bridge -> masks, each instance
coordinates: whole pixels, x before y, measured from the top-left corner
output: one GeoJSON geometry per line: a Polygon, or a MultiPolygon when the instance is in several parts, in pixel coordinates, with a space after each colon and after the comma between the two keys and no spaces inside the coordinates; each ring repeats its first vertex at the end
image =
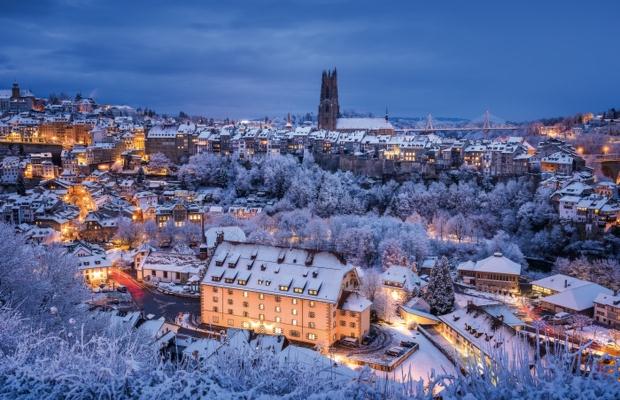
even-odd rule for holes
{"type": "Polygon", "coordinates": [[[447,127],[435,126],[433,119],[431,114],[428,114],[426,124],[423,128],[408,128],[402,129],[403,132],[408,133],[419,133],[452,132],[482,131],[486,133],[494,131],[514,131],[520,129],[520,127],[504,123],[493,122],[500,120],[500,118],[492,116],[488,110],[482,116],[476,119],[472,120],[470,124],[460,127],[451,126],[447,127]],[[476,121],[480,119],[480,123],[476,121]]]}

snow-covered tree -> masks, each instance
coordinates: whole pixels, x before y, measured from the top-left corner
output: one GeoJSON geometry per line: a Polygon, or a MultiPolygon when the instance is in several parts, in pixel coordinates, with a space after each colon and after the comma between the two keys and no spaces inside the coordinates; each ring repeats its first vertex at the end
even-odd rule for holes
{"type": "Polygon", "coordinates": [[[440,315],[450,312],[453,308],[455,300],[453,285],[452,279],[450,275],[448,259],[444,256],[439,259],[436,266],[431,271],[427,288],[425,299],[430,306],[432,313],[440,315]]]}

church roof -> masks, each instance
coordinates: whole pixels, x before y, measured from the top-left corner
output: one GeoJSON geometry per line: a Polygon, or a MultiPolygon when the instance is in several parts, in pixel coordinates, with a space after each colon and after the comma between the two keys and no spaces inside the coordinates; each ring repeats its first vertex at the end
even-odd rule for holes
{"type": "Polygon", "coordinates": [[[338,130],[392,130],[394,129],[391,123],[383,118],[338,118],[336,128],[338,130]]]}

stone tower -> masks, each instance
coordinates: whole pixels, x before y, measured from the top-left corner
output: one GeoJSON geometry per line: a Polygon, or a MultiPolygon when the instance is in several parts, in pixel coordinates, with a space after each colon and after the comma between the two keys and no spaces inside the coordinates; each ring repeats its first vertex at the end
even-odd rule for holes
{"type": "Polygon", "coordinates": [[[322,75],[321,92],[318,114],[318,125],[319,129],[334,130],[336,129],[336,125],[339,114],[338,89],[337,82],[337,72],[335,67],[333,71],[323,71],[322,75]]]}

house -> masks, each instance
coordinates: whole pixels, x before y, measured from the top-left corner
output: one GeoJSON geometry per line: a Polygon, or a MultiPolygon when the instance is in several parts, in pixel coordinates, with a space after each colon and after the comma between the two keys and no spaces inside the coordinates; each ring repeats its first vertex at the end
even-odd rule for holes
{"type": "Polygon", "coordinates": [[[415,295],[419,294],[424,286],[426,286],[426,282],[422,281],[412,269],[408,267],[393,265],[381,274],[381,279],[384,291],[396,301],[404,301],[415,295]]]}
{"type": "Polygon", "coordinates": [[[500,252],[496,252],[491,256],[476,262],[471,261],[463,262],[457,266],[458,277],[466,284],[474,285],[479,290],[506,294],[511,293],[519,293],[519,280],[521,272],[521,265],[507,258],[500,252]]]}
{"type": "Polygon", "coordinates": [[[264,245],[223,241],[216,248],[201,285],[201,318],[204,323],[220,326],[252,330],[263,334],[284,335],[288,340],[314,344],[329,345],[346,337],[360,340],[369,330],[370,302],[357,293],[359,281],[355,268],[333,253],[264,245]]]}
{"type": "Polygon", "coordinates": [[[138,281],[150,282],[167,282],[183,284],[187,283],[193,276],[200,276],[205,266],[194,254],[183,254],[175,252],[155,251],[147,248],[144,252],[137,252],[134,264],[138,281]]]}
{"type": "Polygon", "coordinates": [[[438,256],[429,256],[424,259],[422,263],[418,266],[418,273],[421,277],[425,275],[430,276],[432,270],[436,265],[438,260],[438,256]]]}
{"type": "Polygon", "coordinates": [[[78,268],[87,283],[93,287],[107,283],[113,263],[107,257],[105,251],[98,246],[84,241],[75,241],[65,245],[69,254],[74,255],[78,260],[78,268]]]}
{"type": "Polygon", "coordinates": [[[613,291],[595,283],[588,283],[584,285],[580,285],[543,298],[541,300],[540,307],[548,311],[554,313],[564,312],[569,313],[582,314],[592,316],[594,311],[594,300],[600,295],[613,295],[613,291]]]}
{"type": "Polygon", "coordinates": [[[541,165],[540,163],[541,172],[544,172],[562,175],[571,175],[575,169],[575,158],[571,155],[561,151],[549,155],[541,159],[541,165]]]}
{"type": "Polygon", "coordinates": [[[594,318],[596,321],[609,326],[615,329],[620,329],[620,295],[613,295],[601,293],[594,299],[594,318]]]}

